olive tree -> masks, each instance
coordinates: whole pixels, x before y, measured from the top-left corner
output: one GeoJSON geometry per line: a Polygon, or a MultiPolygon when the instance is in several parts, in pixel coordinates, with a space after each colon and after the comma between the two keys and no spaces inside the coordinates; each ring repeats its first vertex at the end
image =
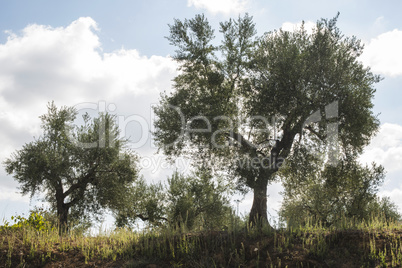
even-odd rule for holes
{"type": "MultiPolygon", "coordinates": [[[[388,214],[387,219],[398,219],[398,215],[397,211],[388,199],[379,200],[377,193],[384,179],[385,175],[384,168],[373,163],[371,166],[363,166],[355,159],[344,159],[338,162],[337,165],[323,165],[319,163],[315,163],[316,167],[307,168],[300,165],[304,160],[299,159],[300,162],[291,163],[281,171],[283,179],[284,193],[284,200],[279,214],[288,226],[297,227],[304,224],[307,219],[310,222],[319,222],[324,225],[328,226],[339,223],[346,218],[360,221],[365,220],[369,220],[373,213],[379,214],[384,213],[388,214]],[[294,172],[293,168],[297,169],[299,172],[294,172]]],[[[309,161],[316,161],[310,158],[309,161]]]]}
{"type": "Polygon", "coordinates": [[[99,214],[101,208],[113,208],[121,204],[120,200],[133,185],[138,176],[138,170],[136,164],[136,155],[124,150],[124,141],[118,138],[118,129],[112,116],[108,114],[100,114],[98,118],[91,119],[88,115],[84,116],[85,124],[79,127],[73,127],[73,123],[77,115],[77,111],[72,107],[62,107],[58,109],[53,102],[48,105],[48,113],[41,116],[43,135],[31,142],[26,144],[5,161],[5,167],[8,174],[12,174],[19,184],[22,194],[30,194],[32,198],[36,193],[44,194],[45,199],[57,213],[61,228],[67,228],[70,215],[76,218],[88,216],[88,213],[99,214]]]}
{"type": "Polygon", "coordinates": [[[254,197],[250,215],[250,223],[267,222],[267,186],[276,179],[281,166],[291,154],[304,154],[305,150],[299,150],[299,143],[307,144],[318,153],[321,149],[331,152],[329,161],[336,162],[337,158],[360,152],[378,128],[378,121],[372,111],[372,100],[375,90],[373,85],[381,79],[358,61],[364,47],[356,37],[345,37],[336,26],[337,17],[330,20],[320,19],[310,34],[303,25],[291,32],[282,30],[267,32],[258,38],[251,16],[246,16],[220,23],[221,45],[216,44],[214,31],[204,15],[197,15],[194,19],[176,20],[170,27],[170,35],[166,38],[178,49],[173,57],[179,64],[179,75],[175,77],[172,93],[162,95],[160,103],[156,108],[155,139],[159,147],[172,158],[183,154],[202,161],[209,160],[215,169],[225,171],[237,178],[238,186],[253,191],[254,197]],[[315,143],[324,144],[323,148],[316,150],[315,143]]]}
{"type": "Polygon", "coordinates": [[[128,205],[118,210],[114,211],[116,216],[118,227],[133,225],[139,219],[153,227],[169,226],[174,229],[178,227],[188,230],[201,229],[209,229],[207,230],[220,229],[229,226],[231,219],[234,218],[234,212],[230,205],[229,195],[232,188],[225,184],[222,178],[214,178],[209,170],[200,168],[193,173],[186,175],[175,171],[167,180],[167,186],[160,183],[154,184],[146,184],[144,180],[140,182],[131,194],[126,196],[125,201],[128,205]]]}

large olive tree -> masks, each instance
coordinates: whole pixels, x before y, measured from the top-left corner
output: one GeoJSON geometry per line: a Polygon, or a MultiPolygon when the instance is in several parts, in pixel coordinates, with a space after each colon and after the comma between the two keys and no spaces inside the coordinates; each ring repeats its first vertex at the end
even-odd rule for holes
{"type": "Polygon", "coordinates": [[[373,85],[380,80],[357,60],[364,48],[356,37],[344,37],[336,26],[336,18],[329,20],[319,20],[310,34],[302,26],[291,32],[280,30],[266,33],[257,38],[253,19],[247,15],[220,24],[221,44],[217,44],[213,30],[204,15],[197,15],[194,19],[177,20],[171,25],[168,39],[177,49],[174,59],[179,63],[179,74],[174,80],[174,89],[171,94],[162,95],[160,103],[156,108],[155,139],[160,148],[172,158],[181,155],[188,155],[195,159],[212,160],[213,168],[226,170],[238,179],[238,185],[255,192],[250,215],[251,223],[267,222],[267,185],[275,179],[280,166],[290,155],[305,154],[298,144],[311,144],[311,150],[331,152],[329,161],[335,161],[339,157],[360,152],[378,127],[378,121],[372,112],[373,85]]]}

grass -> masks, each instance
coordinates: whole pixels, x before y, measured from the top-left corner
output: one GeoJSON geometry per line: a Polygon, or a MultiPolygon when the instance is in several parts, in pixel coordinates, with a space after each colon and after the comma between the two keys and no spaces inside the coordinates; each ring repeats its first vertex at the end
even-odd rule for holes
{"type": "Polygon", "coordinates": [[[125,229],[120,229],[95,236],[88,236],[72,233],[60,236],[56,229],[38,230],[29,226],[21,226],[17,228],[0,228],[0,267],[164,267],[402,267],[402,226],[398,223],[387,223],[380,217],[373,217],[370,221],[358,223],[346,219],[337,226],[327,228],[317,224],[308,224],[295,228],[283,228],[276,230],[260,230],[248,229],[223,231],[183,232],[163,229],[138,232],[125,229]]]}

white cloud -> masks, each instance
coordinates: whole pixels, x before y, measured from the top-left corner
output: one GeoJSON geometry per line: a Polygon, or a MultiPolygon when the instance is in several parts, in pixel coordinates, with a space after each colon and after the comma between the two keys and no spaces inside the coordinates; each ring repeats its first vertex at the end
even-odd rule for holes
{"type": "MultiPolygon", "coordinates": [[[[86,102],[97,104],[100,100],[115,105],[118,115],[126,116],[137,115],[145,119],[149,127],[151,112],[151,104],[157,103],[160,93],[171,88],[171,81],[176,74],[177,64],[168,56],[144,56],[134,49],[123,49],[106,53],[102,51],[102,45],[98,38],[99,29],[96,22],[90,18],[79,18],[66,27],[55,28],[42,25],[29,25],[19,33],[8,32],[8,39],[0,45],[0,149],[0,163],[10,156],[13,151],[20,149],[22,145],[33,140],[33,136],[38,137],[41,133],[39,116],[46,113],[48,102],[54,100],[57,106],[73,106],[86,102]]],[[[0,174],[0,188],[4,187],[12,179],[4,174],[0,174]]],[[[7,199],[13,200],[19,198],[17,194],[1,192],[2,200],[7,199]]],[[[154,150],[148,144],[137,150],[140,155],[147,154],[154,150]]],[[[135,122],[132,122],[128,137],[136,135],[135,122]]]]}
{"type": "Polygon", "coordinates": [[[362,62],[366,65],[371,67],[372,71],[375,73],[379,73],[384,75],[395,76],[402,75],[402,31],[397,29],[393,29],[395,30],[381,34],[375,38],[371,39],[366,45],[363,53],[361,57],[362,62]]]}
{"type": "Polygon", "coordinates": [[[17,189],[13,190],[7,189],[2,188],[4,189],[0,189],[0,201],[5,200],[7,200],[15,202],[22,202],[26,204],[29,204],[30,200],[29,195],[26,195],[24,196],[17,192],[17,189]]]}
{"type": "Polygon", "coordinates": [[[233,13],[238,14],[244,12],[249,4],[250,0],[188,0],[187,3],[189,7],[193,6],[198,9],[205,9],[214,14],[218,13],[222,13],[227,15],[233,13]]]}
{"type": "MultiPolygon", "coordinates": [[[[295,23],[289,22],[284,22],[281,27],[282,30],[292,32],[298,29],[302,26],[302,22],[295,23]]],[[[312,34],[313,33],[313,29],[316,27],[316,23],[315,23],[311,21],[307,21],[305,22],[304,23],[304,27],[308,34],[312,34]]]]}
{"type": "Polygon", "coordinates": [[[361,163],[368,163],[375,162],[379,164],[383,165],[387,172],[402,172],[402,126],[395,124],[386,123],[381,126],[379,132],[372,140],[369,146],[367,146],[361,158],[361,163]]]}
{"type": "Polygon", "coordinates": [[[159,93],[170,88],[171,81],[176,71],[176,65],[170,57],[155,56],[149,57],[143,56],[135,49],[123,49],[109,53],[103,53],[97,34],[98,28],[96,22],[90,18],[80,18],[66,27],[55,28],[41,25],[29,25],[18,35],[10,32],[6,43],[0,45],[0,121],[22,131],[27,131],[34,135],[38,133],[39,120],[38,116],[46,112],[46,103],[54,99],[57,105],[74,105],[81,102],[96,102],[100,100],[111,102],[120,101],[116,105],[122,109],[126,107],[131,108],[135,99],[140,96],[148,96],[149,104],[159,98],[159,93]]]}
{"type": "Polygon", "coordinates": [[[394,203],[397,205],[399,213],[402,213],[402,186],[389,191],[383,191],[379,193],[379,196],[382,197],[389,197],[393,203],[394,203]]]}

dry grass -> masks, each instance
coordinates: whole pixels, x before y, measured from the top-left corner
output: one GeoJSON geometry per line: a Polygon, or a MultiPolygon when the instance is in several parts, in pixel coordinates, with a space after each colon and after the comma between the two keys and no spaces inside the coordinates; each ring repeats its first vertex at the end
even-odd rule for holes
{"type": "Polygon", "coordinates": [[[122,229],[93,237],[73,234],[60,236],[56,230],[39,231],[27,226],[18,228],[3,228],[0,232],[0,267],[402,267],[402,226],[398,223],[387,223],[380,218],[373,218],[370,222],[357,224],[347,220],[335,227],[327,228],[317,225],[308,225],[295,229],[265,230],[260,231],[247,229],[218,232],[183,233],[164,229],[144,232],[140,233],[122,229]]]}

